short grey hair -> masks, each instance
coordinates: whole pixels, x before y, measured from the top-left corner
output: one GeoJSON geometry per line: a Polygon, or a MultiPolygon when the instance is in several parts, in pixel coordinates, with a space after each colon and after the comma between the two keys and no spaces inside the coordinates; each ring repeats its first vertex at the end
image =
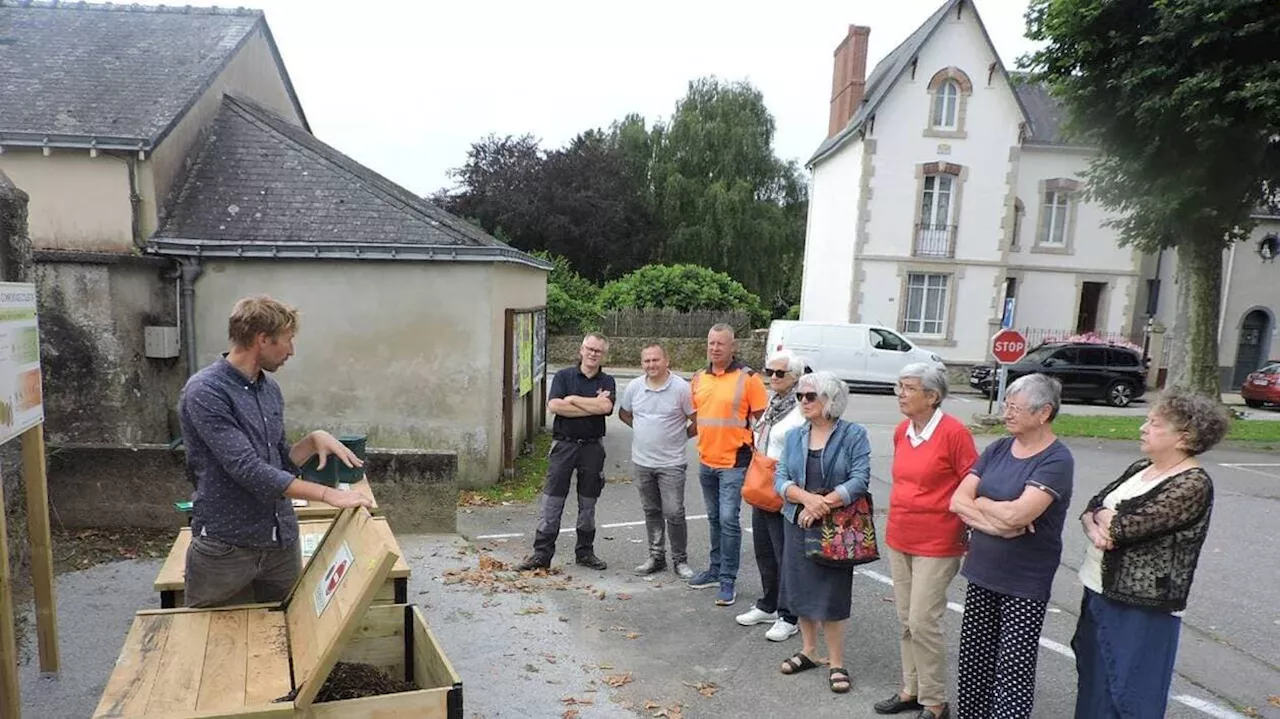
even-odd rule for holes
{"type": "Polygon", "coordinates": [[[1049,421],[1053,421],[1058,414],[1061,404],[1061,383],[1056,379],[1040,373],[1035,373],[1021,377],[1009,385],[1006,391],[1006,399],[1014,395],[1020,395],[1026,398],[1028,405],[1026,409],[1031,412],[1035,412],[1045,407],[1050,407],[1049,421]]]}
{"type": "Polygon", "coordinates": [[[725,323],[717,323],[712,326],[708,332],[708,334],[715,333],[727,333],[731,339],[736,339],[736,334],[732,325],[725,323]]]}
{"type": "Polygon", "coordinates": [[[820,371],[801,376],[797,384],[796,391],[812,391],[817,393],[822,404],[823,416],[828,419],[835,420],[839,419],[847,407],[849,390],[847,384],[831,372],[820,371]]]}
{"type": "Polygon", "coordinates": [[[934,393],[937,397],[937,401],[934,406],[939,407],[949,394],[949,385],[945,366],[938,363],[919,362],[906,365],[899,373],[899,380],[916,378],[920,380],[923,391],[934,393]]]}
{"type": "Polygon", "coordinates": [[[766,362],[766,367],[775,362],[782,361],[786,363],[786,372],[797,379],[804,374],[807,367],[807,361],[801,356],[790,350],[783,349],[772,355],[766,362]]]}

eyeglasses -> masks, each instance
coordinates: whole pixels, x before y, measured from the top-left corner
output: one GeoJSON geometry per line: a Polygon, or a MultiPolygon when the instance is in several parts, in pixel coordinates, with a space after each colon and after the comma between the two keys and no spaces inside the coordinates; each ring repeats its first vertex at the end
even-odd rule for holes
{"type": "Polygon", "coordinates": [[[764,377],[775,377],[780,379],[784,377],[788,374],[788,370],[782,369],[769,369],[767,368],[763,370],[764,377]]]}
{"type": "Polygon", "coordinates": [[[603,354],[605,350],[601,348],[596,348],[587,346],[583,346],[583,350],[590,354],[603,354]]]}
{"type": "Polygon", "coordinates": [[[816,392],[797,392],[796,397],[798,402],[817,402],[819,398],[819,394],[816,392]]]}
{"type": "Polygon", "coordinates": [[[1010,403],[1006,403],[1004,409],[1004,414],[1012,416],[1027,414],[1031,411],[1028,409],[1018,405],[1010,403]]]}
{"type": "Polygon", "coordinates": [[[914,385],[906,385],[899,383],[895,385],[894,392],[899,396],[910,393],[918,393],[923,391],[922,387],[914,385]]]}

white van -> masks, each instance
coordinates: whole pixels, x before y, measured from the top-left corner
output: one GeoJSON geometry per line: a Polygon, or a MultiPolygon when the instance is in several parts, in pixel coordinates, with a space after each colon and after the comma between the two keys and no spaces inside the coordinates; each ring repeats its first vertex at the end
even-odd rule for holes
{"type": "Polygon", "coordinates": [[[804,357],[813,369],[832,372],[855,388],[892,389],[902,368],[909,364],[920,362],[943,363],[942,357],[932,352],[917,347],[899,333],[889,328],[866,324],[822,323],[775,319],[770,325],[766,348],[766,357],[786,348],[804,357]]]}

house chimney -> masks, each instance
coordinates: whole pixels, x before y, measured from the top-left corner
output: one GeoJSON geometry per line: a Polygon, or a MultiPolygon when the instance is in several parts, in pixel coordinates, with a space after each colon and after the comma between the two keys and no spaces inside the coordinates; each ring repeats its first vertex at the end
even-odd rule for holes
{"type": "Polygon", "coordinates": [[[870,28],[864,26],[850,25],[846,37],[834,51],[833,89],[830,104],[829,137],[838,133],[856,113],[863,100],[865,90],[866,70],[870,28]]]}

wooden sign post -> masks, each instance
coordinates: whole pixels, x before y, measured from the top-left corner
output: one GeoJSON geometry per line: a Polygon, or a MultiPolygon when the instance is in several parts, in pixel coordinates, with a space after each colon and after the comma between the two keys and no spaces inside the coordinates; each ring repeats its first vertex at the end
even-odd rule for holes
{"type": "MultiPolygon", "coordinates": [[[[52,549],[43,427],[42,378],[39,362],[40,351],[35,285],[27,283],[0,283],[0,445],[21,435],[28,531],[35,600],[40,668],[42,673],[55,674],[60,670],[54,591],[52,549]]],[[[13,584],[9,562],[7,524],[4,511],[3,487],[0,483],[0,716],[18,718],[20,714],[16,638],[13,608],[13,584]]]]}

